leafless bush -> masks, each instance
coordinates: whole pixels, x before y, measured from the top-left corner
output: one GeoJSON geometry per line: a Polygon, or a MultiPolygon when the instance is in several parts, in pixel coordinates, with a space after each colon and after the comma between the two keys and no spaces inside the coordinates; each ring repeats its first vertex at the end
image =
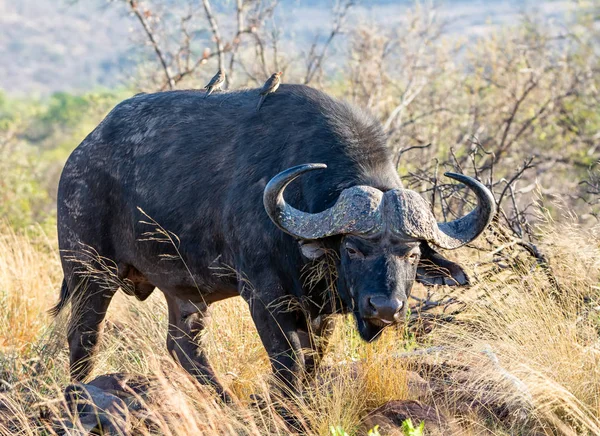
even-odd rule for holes
{"type": "Polygon", "coordinates": [[[125,6],[138,24],[140,41],[149,47],[158,66],[151,62],[147,64],[145,72],[137,77],[141,88],[151,90],[165,90],[197,83],[197,79],[203,68],[207,69],[203,76],[212,76],[218,68],[226,71],[228,85],[242,86],[249,83],[260,84],[275,71],[293,70],[297,81],[308,84],[322,77],[323,65],[333,40],[344,31],[347,16],[354,3],[350,0],[339,0],[333,5],[331,30],[324,41],[317,33],[309,49],[302,56],[291,57],[282,50],[282,36],[286,31],[275,23],[274,12],[281,7],[278,0],[236,0],[232,8],[223,14],[217,14],[210,0],[202,0],[200,7],[190,0],[186,8],[177,8],[160,1],[112,0],[125,6]]]}
{"type": "MultiPolygon", "coordinates": [[[[588,13],[582,12],[576,24],[564,27],[547,25],[524,15],[518,26],[481,37],[474,43],[444,32],[447,23],[439,22],[435,10],[417,8],[407,17],[401,32],[378,30],[372,26],[359,26],[350,34],[349,69],[344,96],[373,111],[384,125],[401,174],[412,173],[411,182],[421,176],[435,181],[444,169],[478,171],[478,177],[494,187],[503,186],[498,198],[502,204],[507,196],[515,214],[508,228],[517,232],[519,237],[530,237],[531,230],[522,218],[531,212],[532,197],[535,193],[547,200],[564,199],[570,209],[580,207],[573,194],[591,164],[597,160],[600,120],[593,109],[598,103],[598,75],[600,59],[594,45],[598,31],[588,13]],[[477,155],[477,169],[470,161],[477,155]]],[[[441,201],[439,188],[426,187],[441,201]]]]}

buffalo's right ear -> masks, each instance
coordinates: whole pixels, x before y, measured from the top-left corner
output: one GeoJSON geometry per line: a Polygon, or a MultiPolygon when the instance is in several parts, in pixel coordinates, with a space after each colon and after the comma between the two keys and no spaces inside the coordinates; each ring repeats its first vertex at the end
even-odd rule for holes
{"type": "Polygon", "coordinates": [[[469,278],[463,268],[459,265],[445,258],[430,247],[426,242],[421,242],[421,257],[417,271],[417,275],[416,280],[426,286],[440,285],[457,286],[464,286],[470,284],[469,278]]]}
{"type": "Polygon", "coordinates": [[[299,243],[303,255],[307,258],[313,260],[317,259],[325,254],[326,250],[322,243],[318,241],[302,241],[299,243]]]}

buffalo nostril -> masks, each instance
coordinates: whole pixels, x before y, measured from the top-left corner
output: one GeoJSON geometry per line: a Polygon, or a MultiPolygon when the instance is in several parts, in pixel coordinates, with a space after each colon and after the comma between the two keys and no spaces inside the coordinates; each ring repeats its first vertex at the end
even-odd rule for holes
{"type": "Polygon", "coordinates": [[[400,322],[401,320],[403,305],[404,307],[404,302],[400,301],[397,308],[395,315],[394,313],[394,318],[396,322],[400,322]]]}
{"type": "Polygon", "coordinates": [[[383,296],[374,296],[367,299],[368,303],[368,308],[372,316],[389,323],[396,321],[398,321],[399,315],[403,307],[403,302],[396,298],[391,298],[383,296]]]}
{"type": "Polygon", "coordinates": [[[368,306],[370,310],[374,313],[377,313],[377,307],[374,303],[372,298],[368,298],[367,300],[368,302],[368,306]]]}

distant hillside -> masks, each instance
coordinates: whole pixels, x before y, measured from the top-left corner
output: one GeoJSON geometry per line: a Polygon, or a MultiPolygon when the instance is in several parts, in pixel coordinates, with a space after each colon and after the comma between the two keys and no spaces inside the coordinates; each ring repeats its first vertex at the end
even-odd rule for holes
{"type": "Polygon", "coordinates": [[[46,93],[57,90],[85,89],[94,86],[112,86],[122,79],[122,68],[127,65],[132,45],[129,38],[128,18],[119,16],[115,8],[103,6],[107,3],[89,0],[69,4],[63,0],[0,0],[0,83],[0,87],[11,93],[46,93]]]}
{"type": "MultiPolygon", "coordinates": [[[[124,82],[132,73],[142,48],[132,42],[132,29],[138,30],[138,24],[126,12],[124,7],[101,0],[0,0],[0,88],[13,95],[34,94],[45,95],[58,90],[83,90],[98,86],[111,87],[124,82]]],[[[439,13],[451,21],[450,32],[474,37],[495,25],[517,23],[519,11],[527,4],[532,7],[534,3],[511,0],[447,0],[439,13]]],[[[316,33],[323,35],[328,32],[331,0],[285,0],[277,18],[288,38],[292,35],[296,43],[308,43],[316,33]]],[[[352,15],[352,20],[373,21],[389,27],[398,26],[412,1],[377,0],[360,2],[352,15]]],[[[541,1],[536,6],[544,16],[562,15],[571,2],[566,1],[541,1]]],[[[232,8],[233,1],[212,0],[217,11],[232,8]]],[[[173,0],[173,4],[184,3],[173,0]]]]}

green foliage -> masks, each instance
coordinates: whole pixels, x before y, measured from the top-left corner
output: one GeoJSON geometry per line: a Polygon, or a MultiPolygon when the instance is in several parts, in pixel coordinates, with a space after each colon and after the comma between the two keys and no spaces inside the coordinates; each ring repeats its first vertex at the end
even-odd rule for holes
{"type": "Polygon", "coordinates": [[[334,425],[330,426],[330,432],[331,436],[351,436],[340,426],[332,426],[334,425]]]}
{"type": "MultiPolygon", "coordinates": [[[[345,431],[342,426],[332,426],[334,425],[330,426],[330,435],[333,436],[350,436],[350,434],[345,431]]],[[[367,436],[381,436],[381,435],[379,431],[379,425],[376,425],[375,427],[369,430],[368,431],[367,436]]],[[[415,432],[415,435],[419,436],[419,434],[415,432]]]]}
{"type": "Polygon", "coordinates": [[[34,99],[13,99],[0,91],[0,177],[0,219],[7,221],[13,228],[25,228],[38,223],[47,228],[53,227],[55,220],[55,194],[61,170],[68,155],[97,124],[111,107],[130,93],[124,91],[102,92],[92,92],[81,95],[72,95],[61,91],[44,100],[34,99]]]}
{"type": "Polygon", "coordinates": [[[32,150],[24,149],[5,157],[0,165],[2,176],[0,180],[0,217],[7,220],[13,227],[20,228],[39,223],[48,223],[53,220],[51,212],[48,207],[51,201],[50,195],[43,183],[36,175],[39,165],[34,160],[32,150]]]}
{"type": "Polygon", "coordinates": [[[85,114],[89,108],[90,100],[84,96],[72,95],[65,92],[57,92],[51,96],[46,109],[42,116],[40,117],[40,121],[53,125],[57,125],[72,126],[77,124],[85,114]]]}
{"type": "Polygon", "coordinates": [[[402,430],[404,435],[407,436],[423,436],[424,434],[424,429],[425,423],[421,422],[418,427],[414,427],[414,426],[411,419],[406,419],[402,424],[402,430]]]}
{"type": "Polygon", "coordinates": [[[367,436],[381,436],[381,435],[379,431],[379,425],[376,425],[374,428],[369,430],[367,434],[367,436]]]}

